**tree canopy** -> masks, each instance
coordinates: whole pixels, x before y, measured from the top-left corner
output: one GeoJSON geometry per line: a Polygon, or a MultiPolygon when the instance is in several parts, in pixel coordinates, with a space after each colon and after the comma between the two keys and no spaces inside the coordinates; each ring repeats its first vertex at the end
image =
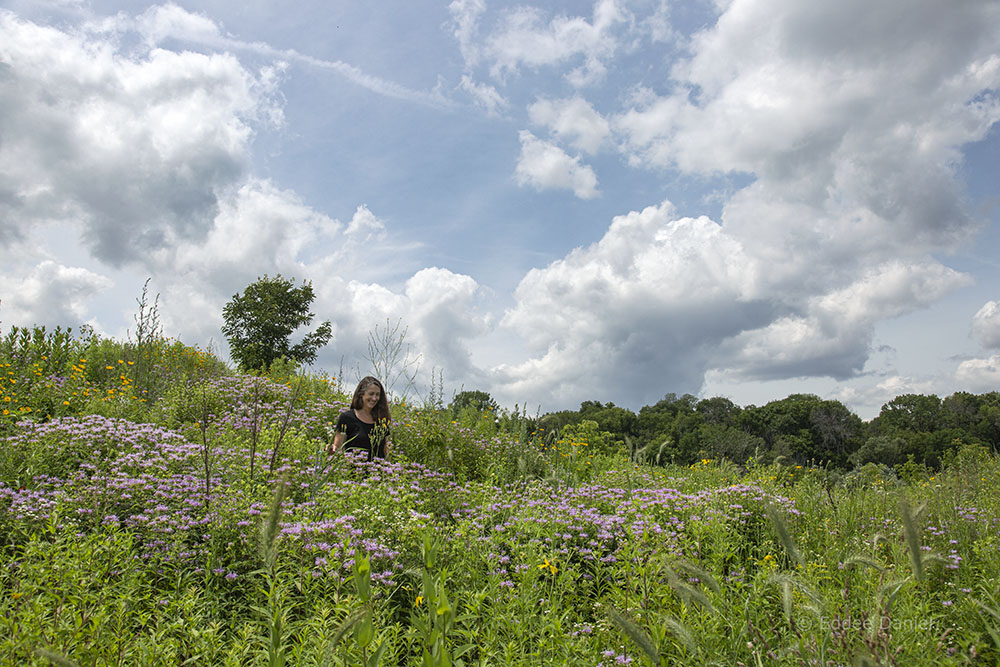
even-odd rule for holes
{"type": "Polygon", "coordinates": [[[885,404],[878,416],[866,423],[838,400],[825,400],[813,394],[796,394],[758,406],[741,407],[724,397],[704,398],[670,393],[654,404],[645,406],[636,413],[608,402],[583,401],[579,410],[564,410],[543,415],[539,421],[546,429],[574,433],[587,420],[606,436],[601,442],[620,449],[626,441],[634,452],[644,453],[644,461],[690,463],[703,458],[723,458],[742,464],[751,459],[765,463],[777,460],[824,465],[842,469],[874,462],[891,466],[908,463],[936,468],[964,444],[979,444],[996,449],[1000,446],[1000,392],[978,395],[960,392],[946,398],[911,394],[901,395],[885,404]]]}
{"type": "Polygon", "coordinates": [[[280,274],[274,277],[264,276],[248,286],[242,294],[237,293],[223,309],[224,324],[221,330],[228,340],[231,356],[242,370],[268,369],[275,360],[284,357],[301,364],[308,364],[315,360],[318,349],[327,343],[333,334],[330,321],[325,321],[295,344],[291,344],[291,335],[298,329],[309,324],[315,315],[308,311],[315,296],[310,282],[304,281],[302,285],[296,287],[293,279],[285,279],[280,274]]]}

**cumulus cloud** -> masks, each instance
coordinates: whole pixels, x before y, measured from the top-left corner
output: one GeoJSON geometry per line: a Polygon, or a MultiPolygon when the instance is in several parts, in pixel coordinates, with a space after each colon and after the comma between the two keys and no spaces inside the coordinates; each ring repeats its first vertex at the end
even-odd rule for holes
{"type": "Polygon", "coordinates": [[[997,391],[997,387],[1000,386],[1000,355],[993,355],[987,358],[966,360],[961,363],[956,372],[956,378],[962,387],[972,392],[988,392],[997,391]]]}
{"type": "MultiPolygon", "coordinates": [[[[680,245],[664,247],[654,242],[625,256],[627,261],[653,256],[661,266],[655,281],[637,273],[612,290],[601,272],[603,250],[616,235],[615,224],[602,241],[524,278],[504,323],[527,332],[538,353],[526,363],[502,369],[517,386],[560,379],[559,392],[595,386],[598,376],[618,385],[611,395],[640,394],[652,372],[661,385],[696,392],[707,370],[758,380],[813,376],[849,378],[860,374],[870,354],[874,327],[878,322],[927,306],[971,282],[969,277],[949,268],[934,257],[973,235],[980,227],[966,209],[954,174],[963,143],[979,140],[1000,117],[997,89],[1000,85],[1000,6],[973,2],[956,11],[933,2],[883,4],[859,23],[860,4],[852,2],[830,5],[738,0],[719,5],[718,23],[691,38],[691,57],[674,65],[672,92],[662,95],[648,88],[634,88],[631,106],[611,119],[611,128],[632,166],[675,169],[690,174],[747,173],[752,181],[727,199],[714,235],[690,236],[680,245]],[[692,272],[728,298],[700,300],[698,314],[686,312],[688,292],[676,295],[670,286],[687,285],[692,272]],[[745,273],[734,283],[729,273],[707,272],[674,257],[684,247],[687,260],[722,254],[745,273]],[[649,293],[642,316],[620,312],[632,293],[649,293]],[[641,334],[629,336],[610,330],[607,322],[632,321],[641,334]],[[642,339],[670,340],[671,353],[641,343],[642,339]],[[691,335],[672,337],[674,330],[689,331],[691,335]]],[[[556,107],[540,101],[532,110],[536,121],[560,135],[556,107]]],[[[685,225],[660,218],[655,225],[672,237],[685,225]]],[[[522,133],[522,144],[541,149],[533,135],[522,133]]]]}
{"type": "Polygon", "coordinates": [[[602,240],[544,268],[529,271],[516,290],[516,305],[505,314],[501,324],[522,334],[537,355],[522,364],[497,368],[512,395],[534,396],[544,392],[559,404],[570,404],[588,397],[614,398],[635,404],[657,398],[665,387],[699,388],[718,346],[726,338],[767,323],[772,316],[770,304],[749,298],[759,269],[737,241],[726,235],[719,225],[706,218],[676,218],[671,203],[616,217],[602,240]]]}
{"type": "Polygon", "coordinates": [[[515,172],[515,178],[518,184],[523,186],[527,185],[539,190],[552,189],[571,189],[578,198],[591,199],[598,195],[596,174],[590,166],[582,164],[579,157],[571,157],[556,145],[539,139],[529,131],[520,131],[521,151],[515,172]]]}
{"type": "Polygon", "coordinates": [[[261,78],[247,71],[231,56],[171,52],[155,49],[135,58],[121,54],[112,43],[25,22],[6,12],[0,15],[0,56],[6,73],[0,80],[0,176],[4,182],[3,213],[25,225],[71,221],[81,223],[83,237],[95,256],[116,267],[136,260],[149,251],[165,248],[178,240],[202,241],[218,212],[218,193],[240,180],[246,171],[251,126],[269,97],[261,78]]]}
{"type": "Polygon", "coordinates": [[[756,239],[782,256],[835,244],[831,251],[799,253],[814,270],[816,259],[856,271],[904,253],[922,254],[952,247],[975,230],[953,176],[961,144],[981,139],[1000,116],[1000,103],[995,91],[1000,83],[1000,61],[994,49],[1000,38],[1000,7],[990,2],[947,7],[930,0],[880,3],[877,12],[857,1],[826,4],[736,0],[724,6],[716,25],[693,36],[690,56],[673,67],[674,92],[664,95],[640,90],[635,103],[613,120],[631,163],[667,166],[694,173],[751,173],[756,181],[727,203],[723,219],[728,230],[748,242],[756,239]]]}
{"type": "Polygon", "coordinates": [[[969,277],[935,262],[910,264],[894,261],[872,269],[864,276],[846,286],[808,299],[803,313],[784,315],[763,328],[744,332],[725,342],[715,363],[720,367],[731,369],[748,379],[764,380],[802,376],[828,376],[839,379],[853,377],[861,372],[869,356],[875,323],[930,305],[954,289],[969,284],[969,277]]]}
{"type": "Polygon", "coordinates": [[[367,206],[361,205],[356,210],[345,231],[346,236],[352,241],[356,243],[367,243],[380,240],[384,237],[385,231],[385,224],[370,211],[367,206]]]}
{"type": "Polygon", "coordinates": [[[468,341],[486,331],[489,316],[480,310],[478,283],[470,277],[439,268],[422,269],[406,280],[400,290],[380,283],[394,258],[392,250],[376,240],[387,238],[386,224],[366,206],[359,206],[348,222],[332,219],[308,207],[292,192],[281,190],[266,181],[252,181],[224,202],[211,232],[204,244],[180,244],[155,258],[164,324],[169,329],[197,341],[219,335],[222,304],[264,273],[311,281],[317,298],[312,307],[317,321],[331,320],[334,336],[329,346],[320,350],[317,365],[334,370],[346,359],[351,369],[357,364],[362,375],[372,371],[364,368],[369,334],[401,323],[414,358],[420,355],[423,368],[447,368],[451,378],[464,380],[477,376],[468,351],[468,341]]]}
{"type": "Polygon", "coordinates": [[[21,280],[0,275],[0,291],[4,296],[0,305],[0,319],[14,325],[74,326],[86,322],[89,302],[93,297],[112,286],[112,282],[108,277],[80,267],[64,266],[53,261],[47,260],[38,264],[21,280]]]}
{"type": "Polygon", "coordinates": [[[205,15],[189,11],[169,1],[165,4],[152,6],[136,19],[136,28],[150,45],[155,46],[170,38],[197,43],[212,43],[221,41],[224,37],[216,23],[205,15]]]}
{"type": "Polygon", "coordinates": [[[1000,349],[1000,301],[989,301],[974,315],[972,326],[972,333],[985,349],[1000,349]]]}
{"type": "Polygon", "coordinates": [[[577,96],[572,98],[561,100],[540,99],[529,107],[529,115],[533,123],[547,127],[555,136],[568,142],[572,147],[590,154],[595,154],[610,134],[609,123],[582,97],[577,96]]]}
{"type": "Polygon", "coordinates": [[[779,295],[770,290],[770,264],[722,226],[706,218],[677,218],[670,203],[617,217],[602,240],[546,267],[529,272],[516,290],[516,305],[506,313],[501,325],[520,333],[529,345],[530,357],[525,363],[502,366],[496,370],[512,397],[548,391],[561,406],[596,397],[620,397],[634,404],[654,401],[665,389],[698,392],[708,372],[740,381],[763,381],[807,376],[846,379],[861,374],[870,355],[875,323],[930,305],[949,292],[970,283],[969,277],[928,258],[918,262],[891,261],[873,268],[860,277],[803,299],[800,294],[779,295]]]}
{"type": "MultiPolygon", "coordinates": [[[[324,280],[318,291],[316,314],[334,321],[334,340],[330,347],[320,351],[320,362],[335,368],[340,355],[357,360],[367,359],[369,341],[373,339],[376,347],[400,344],[395,370],[400,371],[405,360],[411,362],[410,371],[421,368],[425,379],[433,368],[440,372],[447,370],[449,383],[483,382],[483,372],[474,365],[468,347],[470,341],[486,332],[490,326],[490,316],[481,307],[480,300],[482,288],[472,277],[433,267],[420,270],[407,280],[402,290],[396,291],[379,284],[352,280],[348,282],[324,280]]],[[[356,371],[362,375],[372,372],[361,360],[356,371]]],[[[395,391],[403,391],[405,382],[401,379],[395,391]]]]}
{"type": "Polygon", "coordinates": [[[863,388],[860,392],[850,391],[846,392],[841,400],[848,404],[857,403],[874,407],[879,407],[890,401],[895,397],[906,394],[944,394],[942,378],[924,377],[918,377],[892,374],[869,387],[863,388]]]}
{"type": "Polygon", "coordinates": [[[471,276],[457,274],[445,269],[435,267],[421,270],[408,280],[405,287],[405,295],[409,302],[409,313],[405,320],[413,327],[415,341],[425,357],[425,363],[448,371],[452,377],[468,378],[478,373],[467,346],[467,342],[486,333],[489,327],[489,316],[476,311],[477,300],[481,288],[471,276]]]}
{"type": "MultiPolygon", "coordinates": [[[[691,36],[684,55],[662,79],[655,66],[620,86],[607,74],[639,39],[675,41],[667,2],[643,3],[653,16],[638,20],[616,0],[597,0],[588,18],[520,6],[502,9],[490,25],[483,0],[453,0],[450,24],[465,64],[458,87],[490,115],[510,112],[510,99],[534,101],[526,109],[540,136],[522,129],[514,182],[539,190],[564,189],[585,200],[599,196],[597,175],[582,159],[615,144],[630,166],[674,177],[741,175],[716,218],[679,216],[668,203],[615,217],[603,238],[525,275],[501,324],[524,338],[528,353],[485,374],[469,358],[469,343],[491,335],[481,287],[472,277],[438,268],[401,272],[389,223],[363,204],[342,222],[316,209],[292,190],[251,172],[252,141],[261,128],[281,126],[281,63],[251,71],[232,53],[300,63],[337,73],[378,94],[437,107],[452,107],[448,100],[368,75],[350,64],[239,40],[207,16],[168,4],[75,29],[44,28],[0,11],[0,253],[11,258],[41,229],[70,230],[103,265],[155,276],[167,327],[196,341],[217,335],[221,305],[264,272],[314,281],[317,318],[333,320],[335,339],[320,357],[326,366],[364,354],[366,332],[387,321],[405,321],[427,364],[445,366],[451,375],[490,382],[495,395],[559,406],[594,397],[637,405],[672,391],[697,391],[708,372],[751,381],[817,375],[854,378],[865,368],[877,322],[923,308],[969,282],[941,259],[978,229],[956,178],[963,144],[983,138],[1000,117],[1000,6],[983,1],[946,5],[930,0],[812,3],[783,0],[735,0],[713,3],[718,20],[691,36]],[[578,91],[600,81],[624,106],[614,113],[574,92],[510,91],[508,81],[549,79],[553,72],[578,91]],[[169,51],[177,41],[230,55],[169,51]]],[[[44,321],[80,317],[109,284],[102,270],[38,253],[17,278],[1,274],[4,314],[44,321]]],[[[973,319],[972,333],[987,349],[1000,348],[999,306],[990,301],[973,319]]],[[[996,359],[964,361],[956,376],[979,387],[995,381],[996,359]]],[[[919,381],[895,373],[878,391],[920,387],[919,381]]]]}
{"type": "Polygon", "coordinates": [[[198,242],[176,242],[169,247],[149,254],[144,261],[158,275],[198,276],[204,287],[217,287],[225,293],[250,282],[260,275],[297,270],[300,274],[312,260],[311,252],[320,244],[345,243],[353,236],[364,233],[366,223],[353,221],[357,230],[348,235],[344,224],[319,213],[303,203],[295,193],[277,188],[268,181],[249,179],[246,183],[219,200],[219,210],[204,238],[198,242]]]}

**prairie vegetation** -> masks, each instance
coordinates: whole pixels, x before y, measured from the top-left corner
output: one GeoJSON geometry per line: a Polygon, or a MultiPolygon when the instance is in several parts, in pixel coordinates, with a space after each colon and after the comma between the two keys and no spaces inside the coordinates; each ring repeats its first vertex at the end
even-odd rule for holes
{"type": "Polygon", "coordinates": [[[988,447],[961,441],[939,458],[939,468],[861,464],[842,474],[775,456],[774,460],[706,458],[682,465],[612,446],[600,430],[581,422],[555,430],[479,396],[448,409],[438,401],[393,404],[393,450],[387,462],[326,455],[330,426],[349,401],[338,378],[303,374],[279,362],[266,375],[235,374],[211,354],[153,334],[125,343],[59,330],[15,329],[0,342],[0,664],[453,665],[898,665],[997,664],[1000,651],[1000,464],[988,447]]]}

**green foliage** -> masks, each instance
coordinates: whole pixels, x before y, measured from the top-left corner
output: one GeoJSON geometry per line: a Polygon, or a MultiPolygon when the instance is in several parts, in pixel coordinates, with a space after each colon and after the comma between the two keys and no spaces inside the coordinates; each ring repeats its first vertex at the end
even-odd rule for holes
{"type": "Polygon", "coordinates": [[[831,459],[854,446],[857,422],[836,405],[806,395],[744,411],[725,399],[666,398],[628,423],[628,410],[590,401],[559,431],[540,427],[520,410],[395,406],[391,460],[366,462],[326,453],[326,428],[347,401],[329,378],[304,375],[279,361],[266,376],[218,376],[188,348],[158,338],[146,387],[129,370],[135,343],[70,339],[67,366],[35,368],[52,344],[47,331],[18,348],[35,355],[27,365],[7,356],[18,399],[56,407],[73,398],[65,413],[18,422],[0,435],[0,556],[9,567],[0,568],[0,664],[534,665],[697,664],[995,664],[1000,656],[1000,539],[994,529],[1000,519],[1000,463],[989,441],[994,396],[955,395],[944,400],[929,430],[861,433],[869,452],[853,458],[861,466],[843,476],[795,460],[809,447],[825,447],[831,459]],[[939,472],[917,457],[895,470],[873,460],[893,446],[905,455],[910,432],[941,448],[939,472]]]}
{"type": "Polygon", "coordinates": [[[595,421],[586,419],[577,424],[565,426],[559,433],[560,437],[557,442],[571,447],[575,445],[588,447],[591,455],[604,454],[609,454],[617,450],[622,451],[619,447],[625,443],[614,442],[612,433],[601,430],[599,424],[595,421]]]}
{"type": "Polygon", "coordinates": [[[467,408],[480,413],[485,412],[491,412],[495,413],[499,410],[499,406],[489,393],[484,391],[460,391],[453,399],[448,407],[454,417],[459,416],[467,408]]]}
{"type": "MultiPolygon", "coordinates": [[[[67,369],[74,367],[87,342],[74,336],[71,329],[64,330],[59,327],[48,332],[44,326],[30,328],[14,326],[0,341],[0,433],[19,419],[39,419],[70,414],[83,402],[80,394],[85,390],[82,371],[67,373],[67,369]]],[[[83,334],[88,337],[93,336],[88,329],[83,334]]]]}
{"type": "Polygon", "coordinates": [[[318,349],[327,343],[333,334],[329,320],[324,322],[315,330],[306,334],[300,342],[293,345],[289,339],[297,329],[310,323],[314,315],[308,310],[315,297],[311,283],[307,281],[296,287],[293,279],[284,279],[280,275],[272,278],[266,275],[248,286],[242,294],[237,293],[223,309],[224,324],[222,330],[229,343],[231,355],[242,370],[269,369],[276,360],[282,357],[304,364],[310,364],[315,359],[318,349]]]}

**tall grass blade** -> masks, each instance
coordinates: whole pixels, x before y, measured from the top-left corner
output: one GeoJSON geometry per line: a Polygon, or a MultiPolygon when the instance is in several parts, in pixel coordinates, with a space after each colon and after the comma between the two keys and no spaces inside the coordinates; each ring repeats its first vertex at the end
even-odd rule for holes
{"type": "Polygon", "coordinates": [[[904,534],[913,573],[916,579],[922,582],[924,579],[923,559],[920,547],[920,538],[914,522],[914,515],[911,511],[909,504],[904,497],[900,502],[899,508],[900,510],[904,534]]]}
{"type": "Polygon", "coordinates": [[[891,608],[897,595],[902,589],[909,579],[908,578],[900,581],[890,582],[881,587],[879,594],[885,605],[885,609],[887,613],[891,608]]]}
{"type": "Polygon", "coordinates": [[[793,596],[794,588],[790,579],[783,578],[779,581],[783,610],[785,615],[786,621],[791,622],[792,617],[793,603],[794,598],[793,596]]]}
{"type": "MultiPolygon", "coordinates": [[[[998,650],[1000,650],[1000,629],[996,626],[987,622],[987,618],[980,614],[987,631],[991,637],[998,650]]],[[[973,598],[972,603],[988,616],[993,618],[1000,625],[1000,614],[995,610],[984,603],[974,599],[973,598]]]]}
{"type": "Polygon", "coordinates": [[[664,622],[674,635],[692,655],[697,654],[697,645],[690,631],[681,623],[672,617],[668,617],[664,622]]]}
{"type": "Polygon", "coordinates": [[[654,665],[661,665],[659,653],[652,640],[644,630],[613,607],[607,606],[605,610],[607,617],[621,630],[647,655],[654,665]]]}
{"type": "Polygon", "coordinates": [[[793,575],[785,574],[774,574],[767,578],[769,582],[777,584],[780,589],[783,609],[787,621],[791,621],[794,599],[794,591],[797,590],[811,602],[806,608],[820,616],[824,613],[825,604],[821,595],[812,588],[793,575]]]}
{"type": "Polygon", "coordinates": [[[694,602],[698,604],[710,612],[715,613],[715,609],[711,602],[703,592],[679,579],[674,571],[668,566],[664,571],[667,578],[668,584],[671,588],[685,603],[690,604],[694,602]]]}
{"type": "Polygon", "coordinates": [[[703,583],[716,594],[721,594],[721,588],[715,578],[706,570],[692,563],[686,561],[678,564],[678,568],[693,576],[698,578],[701,583],[703,583]]]}
{"type": "Polygon", "coordinates": [[[856,555],[850,557],[844,561],[845,566],[860,565],[866,566],[881,572],[885,570],[884,566],[873,559],[860,555],[856,555]]]}
{"type": "Polygon", "coordinates": [[[803,561],[791,535],[786,521],[774,507],[769,505],[766,510],[767,515],[773,526],[777,535],[789,558],[795,563],[799,565],[803,565],[803,561]]]}
{"type": "Polygon", "coordinates": [[[284,476],[277,484],[267,514],[261,523],[259,538],[259,552],[264,563],[269,567],[273,567],[277,556],[277,539],[279,535],[279,527],[282,511],[282,505],[287,489],[287,480],[284,476]]]}
{"type": "Polygon", "coordinates": [[[332,660],[332,654],[336,647],[342,640],[354,627],[359,622],[371,611],[371,607],[370,603],[366,603],[348,614],[344,619],[337,627],[330,638],[325,644],[324,655],[325,655],[324,662],[328,665],[332,660]]]}

